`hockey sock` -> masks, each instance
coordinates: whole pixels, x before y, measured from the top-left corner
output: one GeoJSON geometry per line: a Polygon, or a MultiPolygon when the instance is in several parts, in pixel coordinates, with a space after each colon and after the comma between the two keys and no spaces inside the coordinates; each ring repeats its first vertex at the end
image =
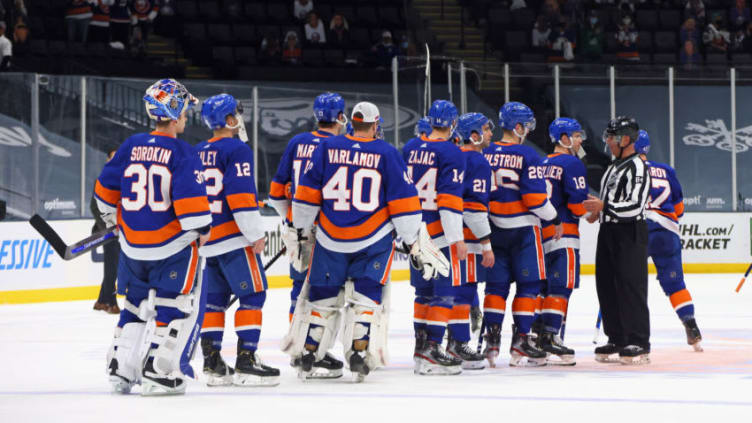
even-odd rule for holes
{"type": "Polygon", "coordinates": [[[449,318],[451,308],[443,305],[431,305],[428,310],[428,313],[426,319],[426,330],[428,334],[428,340],[439,343],[443,341],[445,331],[449,318]]]}
{"type": "Polygon", "coordinates": [[[201,339],[212,339],[212,345],[217,348],[221,348],[225,324],[225,311],[209,311],[207,310],[204,315],[204,318],[201,330],[201,339]]]}
{"type": "Polygon", "coordinates": [[[420,330],[426,331],[426,320],[428,315],[429,307],[428,302],[428,298],[424,297],[416,297],[414,304],[414,328],[416,335],[420,330]]]}
{"type": "Polygon", "coordinates": [[[520,297],[516,296],[512,303],[513,319],[517,329],[518,333],[525,334],[529,333],[531,328],[535,312],[535,307],[536,299],[528,297],[520,297]]]}
{"type": "Polygon", "coordinates": [[[555,333],[559,333],[565,313],[566,313],[568,300],[564,298],[556,296],[549,296],[545,298],[542,313],[544,323],[546,331],[555,333]]]}
{"type": "Polygon", "coordinates": [[[451,334],[451,338],[462,343],[470,341],[470,305],[466,304],[455,304],[451,310],[448,323],[449,330],[451,334]]]}
{"type": "Polygon", "coordinates": [[[240,298],[240,305],[235,314],[235,329],[238,336],[242,341],[244,348],[255,351],[258,345],[262,323],[262,309],[266,296],[266,291],[247,295],[240,298]]]}
{"type": "Polygon", "coordinates": [[[544,304],[544,295],[540,294],[538,294],[535,300],[535,307],[534,318],[533,320],[534,322],[542,318],[542,311],[544,304]]]}
{"type": "Polygon", "coordinates": [[[291,289],[290,297],[291,303],[289,311],[289,320],[291,323],[293,316],[296,307],[297,299],[301,291],[304,281],[300,280],[293,280],[292,291],[291,289]]]}
{"type": "Polygon", "coordinates": [[[681,321],[685,321],[694,318],[694,307],[692,298],[688,290],[685,288],[671,294],[669,298],[674,309],[681,321]]]}
{"type": "Polygon", "coordinates": [[[486,327],[490,327],[492,325],[502,325],[504,318],[506,305],[506,301],[504,297],[498,295],[486,294],[484,301],[484,319],[486,327]]]}
{"type": "Polygon", "coordinates": [[[474,290],[473,291],[473,295],[472,300],[471,307],[478,308],[479,306],[479,298],[477,290],[477,283],[476,286],[474,290]]]}

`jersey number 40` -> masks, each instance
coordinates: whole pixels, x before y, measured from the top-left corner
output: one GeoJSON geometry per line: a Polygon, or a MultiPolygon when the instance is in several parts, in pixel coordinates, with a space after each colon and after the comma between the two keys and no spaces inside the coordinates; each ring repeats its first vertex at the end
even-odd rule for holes
{"type": "Polygon", "coordinates": [[[337,170],[326,183],[322,190],[322,196],[324,200],[334,200],[333,209],[336,211],[350,211],[352,206],[357,210],[363,212],[374,212],[379,206],[379,192],[381,185],[381,175],[376,169],[362,168],[355,170],[352,174],[352,188],[348,187],[349,176],[350,170],[348,166],[340,166],[337,170]],[[365,199],[363,189],[368,179],[370,188],[365,199]]]}

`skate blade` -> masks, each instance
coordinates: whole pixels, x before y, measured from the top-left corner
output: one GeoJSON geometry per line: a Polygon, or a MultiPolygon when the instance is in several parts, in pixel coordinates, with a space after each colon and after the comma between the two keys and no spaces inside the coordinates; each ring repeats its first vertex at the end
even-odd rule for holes
{"type": "Polygon", "coordinates": [[[461,368],[464,370],[481,370],[485,368],[485,360],[480,360],[482,361],[463,361],[461,368]]]}
{"type": "Polygon", "coordinates": [[[236,372],[232,384],[239,387],[271,387],[279,385],[279,376],[262,377],[254,375],[246,374],[241,374],[236,372]]]}
{"type": "Polygon", "coordinates": [[[619,363],[620,361],[617,357],[613,357],[616,353],[612,354],[595,354],[595,361],[602,363],[619,363]]]}
{"type": "Polygon", "coordinates": [[[533,358],[522,354],[515,350],[511,350],[510,353],[510,359],[509,363],[510,367],[540,367],[546,365],[546,357],[538,358],[533,358]]]}
{"type": "Polygon", "coordinates": [[[366,375],[358,372],[353,372],[352,375],[352,382],[355,383],[362,383],[365,379],[366,375]]]}
{"type": "Polygon", "coordinates": [[[315,368],[304,377],[307,379],[334,379],[342,377],[343,373],[342,369],[331,369],[319,368],[315,368]]]}
{"type": "Polygon", "coordinates": [[[644,354],[639,356],[634,357],[630,357],[620,356],[619,362],[624,365],[643,365],[650,364],[650,359],[648,354],[644,354]]]}
{"type": "Polygon", "coordinates": [[[226,375],[220,376],[216,375],[204,374],[207,378],[206,382],[207,386],[212,387],[225,386],[229,386],[233,384],[233,379],[234,379],[233,375],[226,375]]]}
{"type": "Polygon", "coordinates": [[[185,394],[186,386],[185,380],[182,384],[175,388],[165,386],[151,381],[145,378],[142,383],[142,387],[141,396],[158,396],[181,395],[185,394]]]}
{"type": "Polygon", "coordinates": [[[462,369],[461,366],[443,366],[436,364],[420,359],[416,359],[416,366],[413,373],[420,375],[434,376],[435,375],[457,375],[462,373],[462,369]]]}
{"type": "Polygon", "coordinates": [[[693,344],[691,344],[691,345],[695,352],[703,352],[704,350],[702,346],[700,341],[698,341],[693,344]]]}
{"type": "Polygon", "coordinates": [[[119,376],[113,375],[109,376],[109,378],[112,390],[111,392],[114,394],[118,394],[125,395],[130,394],[132,388],[134,384],[130,382],[119,376]]]}
{"type": "Polygon", "coordinates": [[[576,363],[574,355],[563,355],[559,356],[551,354],[547,358],[547,365],[564,366],[572,366],[576,365],[576,363]]]}

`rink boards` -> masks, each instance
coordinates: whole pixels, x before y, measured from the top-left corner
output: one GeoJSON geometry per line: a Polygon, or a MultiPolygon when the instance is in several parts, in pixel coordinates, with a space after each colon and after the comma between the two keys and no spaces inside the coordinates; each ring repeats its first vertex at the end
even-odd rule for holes
{"type": "MultiPolygon", "coordinates": [[[[50,246],[25,222],[0,222],[0,304],[6,304],[93,299],[97,296],[103,271],[101,250],[66,262],[56,255],[50,246]]],[[[689,213],[684,216],[680,229],[683,247],[684,271],[690,273],[742,273],[751,261],[752,213],[689,213]]],[[[591,225],[584,222],[580,225],[582,274],[593,274],[598,225],[591,225]]],[[[89,234],[93,225],[93,219],[55,221],[51,223],[66,242],[70,244],[83,238],[89,234]]],[[[263,263],[268,262],[283,246],[280,236],[281,224],[276,216],[263,217],[267,236],[267,245],[263,255],[263,263]]],[[[266,270],[270,287],[275,288],[290,286],[287,258],[283,256],[266,270]]],[[[392,280],[403,281],[409,279],[407,256],[396,253],[392,269],[392,280]]]]}

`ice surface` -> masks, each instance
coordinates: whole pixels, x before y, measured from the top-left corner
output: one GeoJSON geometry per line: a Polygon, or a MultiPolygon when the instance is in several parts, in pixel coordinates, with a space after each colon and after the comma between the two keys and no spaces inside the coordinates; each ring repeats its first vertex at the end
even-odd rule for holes
{"type": "MultiPolygon", "coordinates": [[[[577,366],[524,369],[507,367],[511,315],[506,319],[502,339],[503,367],[453,376],[418,377],[412,373],[412,290],[407,283],[394,283],[390,334],[391,364],[387,368],[371,373],[363,384],[351,384],[348,370],[341,380],[303,382],[297,379],[277,345],[287,329],[288,289],[271,290],[267,298],[260,351],[266,363],[282,369],[281,385],[271,388],[208,388],[200,381],[191,381],[186,396],[163,398],[143,398],[136,394],[123,397],[110,394],[105,373],[105,356],[117,318],[91,310],[92,302],[77,302],[0,306],[0,422],[137,422],[141,421],[282,422],[445,422],[452,418],[473,422],[541,421],[564,422],[719,422],[732,416],[734,422],[752,422],[752,286],[745,286],[740,294],[733,293],[739,275],[687,275],[687,285],[695,300],[697,321],[703,334],[705,353],[696,353],[686,343],[683,328],[653,275],[650,290],[652,365],[639,367],[594,363],[592,339],[598,306],[592,276],[583,276],[581,288],[574,293],[569,310],[566,343],[577,351],[577,366]]],[[[230,311],[222,354],[229,363],[234,362],[236,340],[230,311]]],[[[201,370],[200,350],[193,367],[201,370]]]]}

